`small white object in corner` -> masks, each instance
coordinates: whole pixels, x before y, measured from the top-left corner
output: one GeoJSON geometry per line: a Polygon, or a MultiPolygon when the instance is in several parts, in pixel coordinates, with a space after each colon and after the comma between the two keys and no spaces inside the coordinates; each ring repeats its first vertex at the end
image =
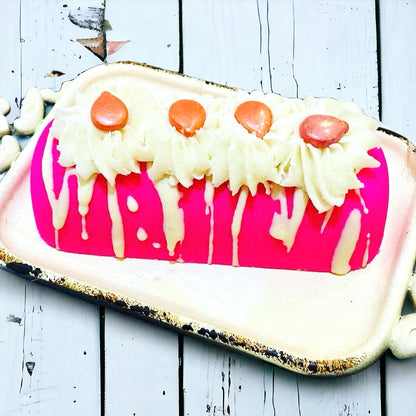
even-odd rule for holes
{"type": "Polygon", "coordinates": [[[13,136],[9,135],[5,135],[1,140],[0,147],[0,172],[10,167],[10,166],[20,153],[21,149],[20,145],[17,139],[13,136]]]}
{"type": "Polygon", "coordinates": [[[20,115],[21,116],[14,121],[14,127],[17,134],[22,136],[33,134],[38,126],[44,118],[44,102],[41,93],[39,89],[35,87],[31,87],[28,91],[23,101],[21,110],[20,115]]]}

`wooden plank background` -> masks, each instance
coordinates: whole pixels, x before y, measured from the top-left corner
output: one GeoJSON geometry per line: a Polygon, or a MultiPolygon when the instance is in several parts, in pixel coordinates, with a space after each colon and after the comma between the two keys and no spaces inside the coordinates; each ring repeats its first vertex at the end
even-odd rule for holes
{"type": "MultiPolygon", "coordinates": [[[[369,114],[379,118],[390,128],[411,138],[415,136],[415,115],[412,104],[416,91],[414,79],[416,55],[416,2],[400,0],[226,0],[143,0],[69,1],[57,0],[0,0],[0,24],[3,30],[3,45],[0,64],[0,95],[13,103],[9,121],[17,117],[21,100],[30,86],[58,89],[60,84],[101,61],[76,40],[97,37],[97,31],[71,23],[69,14],[84,16],[89,7],[101,8],[112,29],[105,32],[108,41],[129,41],[119,51],[107,57],[107,61],[133,60],[177,71],[230,86],[276,92],[288,96],[328,96],[355,101],[369,114]],[[48,76],[58,70],[64,75],[57,77],[48,76]]],[[[1,270],[0,282],[0,416],[35,414],[46,415],[286,415],[413,415],[415,406],[416,359],[399,361],[388,353],[366,370],[355,375],[333,379],[315,379],[294,374],[238,354],[172,332],[21,279],[1,270]]]]}

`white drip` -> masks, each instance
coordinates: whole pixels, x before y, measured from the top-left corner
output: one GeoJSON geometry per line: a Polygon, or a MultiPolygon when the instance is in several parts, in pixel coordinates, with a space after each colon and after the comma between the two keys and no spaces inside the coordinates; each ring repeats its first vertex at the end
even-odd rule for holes
{"type": "Polygon", "coordinates": [[[81,221],[82,222],[81,224],[82,228],[81,233],[81,238],[84,240],[88,240],[89,236],[86,225],[86,220],[85,216],[82,216],[81,221]]]}
{"type": "Polygon", "coordinates": [[[134,213],[138,211],[139,207],[139,205],[137,201],[133,197],[129,195],[127,198],[127,207],[130,212],[134,213]]]}
{"type": "Polygon", "coordinates": [[[213,202],[214,194],[214,186],[213,188],[211,177],[207,177],[206,179],[204,195],[204,200],[206,204],[206,209],[205,211],[206,215],[210,215],[210,230],[209,239],[208,256],[207,263],[212,264],[213,253],[214,223],[214,206],[213,202]]]}
{"type": "Polygon", "coordinates": [[[66,169],[61,190],[57,199],[55,195],[53,181],[53,167],[52,158],[53,136],[48,135],[42,160],[42,176],[48,198],[52,211],[52,218],[53,226],[55,229],[55,245],[58,250],[59,248],[59,231],[65,224],[69,209],[69,196],[68,177],[75,172],[71,169],[66,169]]]}
{"type": "Polygon", "coordinates": [[[172,185],[167,176],[161,180],[155,183],[154,184],[160,198],[162,205],[163,215],[164,219],[163,223],[163,227],[169,253],[172,257],[177,243],[182,241],[184,237],[184,216],[183,211],[179,206],[180,193],[178,189],[177,185],[172,185]]]}
{"type": "Polygon", "coordinates": [[[117,258],[123,258],[124,256],[125,243],[124,240],[124,233],[122,219],[119,207],[116,189],[108,181],[108,207],[112,224],[111,234],[114,253],[117,258]]]}
{"type": "Polygon", "coordinates": [[[355,189],[355,192],[358,197],[359,197],[361,205],[365,214],[368,214],[369,212],[369,211],[365,203],[364,199],[361,194],[360,189],[355,189]]]}
{"type": "Polygon", "coordinates": [[[143,241],[147,240],[148,236],[145,230],[141,227],[140,227],[137,232],[137,237],[139,241],[143,241]]]}
{"type": "Polygon", "coordinates": [[[331,268],[331,272],[335,274],[347,274],[351,269],[349,263],[356,247],[359,237],[361,229],[361,212],[357,209],[351,210],[351,212],[344,226],[338,243],[334,253],[331,268]]]}
{"type": "Polygon", "coordinates": [[[232,263],[233,266],[239,266],[238,253],[238,238],[241,228],[241,224],[248,195],[248,188],[244,186],[240,189],[239,196],[236,208],[234,212],[231,228],[233,244],[232,263]]]}
{"type": "Polygon", "coordinates": [[[92,198],[93,191],[95,182],[97,175],[94,175],[87,180],[84,180],[77,176],[78,186],[78,210],[82,218],[82,230],[81,235],[82,239],[86,240],[89,238],[86,225],[86,216],[89,210],[89,205],[92,198]]]}
{"type": "Polygon", "coordinates": [[[54,231],[55,245],[56,249],[60,250],[59,239],[59,230],[55,229],[54,231]]]}
{"type": "Polygon", "coordinates": [[[366,243],[366,247],[363,258],[362,265],[363,268],[367,266],[369,257],[369,253],[370,239],[371,236],[370,233],[367,233],[366,238],[367,238],[366,243]]]}
{"type": "Polygon", "coordinates": [[[280,201],[281,211],[280,213],[274,213],[270,230],[270,235],[275,238],[282,241],[287,248],[288,253],[290,251],[294,243],[296,235],[304,215],[308,201],[307,195],[303,190],[299,188],[295,190],[293,198],[293,209],[291,217],[289,219],[288,206],[288,202],[286,196],[285,189],[281,187],[276,187],[276,189],[272,189],[272,198],[280,201]]]}
{"type": "Polygon", "coordinates": [[[322,234],[324,231],[329,221],[334,209],[334,206],[327,211],[326,212],[321,226],[320,233],[322,234]]]}

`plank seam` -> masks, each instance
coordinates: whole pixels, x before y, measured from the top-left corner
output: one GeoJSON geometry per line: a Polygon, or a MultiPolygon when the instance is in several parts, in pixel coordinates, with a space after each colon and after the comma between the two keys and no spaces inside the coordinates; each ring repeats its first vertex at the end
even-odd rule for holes
{"type": "Polygon", "coordinates": [[[183,7],[182,0],[178,0],[178,4],[179,28],[179,67],[178,71],[179,73],[183,73],[184,69],[183,54],[183,7]]]}
{"type": "Polygon", "coordinates": [[[378,92],[378,119],[382,120],[383,115],[382,106],[383,102],[382,97],[383,99],[382,88],[382,65],[381,61],[382,55],[381,29],[380,8],[379,0],[375,0],[375,9],[376,31],[376,46],[377,52],[376,56],[377,62],[377,70],[378,92]]]}
{"type": "Polygon", "coordinates": [[[184,416],[184,380],[183,363],[184,353],[183,355],[184,343],[184,337],[182,334],[178,334],[178,404],[179,402],[178,408],[178,412],[179,416],[184,416]]]}
{"type": "Polygon", "coordinates": [[[100,356],[100,412],[101,416],[105,416],[105,307],[101,306],[99,308],[99,328],[100,348],[100,352],[99,350],[100,356]]]}

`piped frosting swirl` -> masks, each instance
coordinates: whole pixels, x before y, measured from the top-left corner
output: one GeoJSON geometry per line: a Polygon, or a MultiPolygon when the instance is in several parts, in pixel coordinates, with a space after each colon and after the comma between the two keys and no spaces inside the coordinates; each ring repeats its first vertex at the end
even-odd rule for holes
{"type": "Polygon", "coordinates": [[[254,196],[260,183],[269,188],[271,183],[283,186],[294,186],[304,190],[319,212],[324,212],[335,206],[342,206],[347,191],[363,187],[356,174],[363,168],[379,166],[379,162],[367,154],[369,149],[380,146],[376,135],[377,121],[363,114],[356,104],[325,98],[288,99],[276,94],[265,94],[258,92],[231,91],[226,98],[186,93],[180,96],[174,91],[154,92],[120,78],[95,83],[76,93],[74,102],[68,106],[56,106],[55,119],[50,133],[59,140],[60,162],[63,167],[72,167],[84,181],[101,172],[112,186],[118,174],[124,175],[140,171],[139,162],[150,162],[148,173],[154,184],[166,178],[173,184],[179,183],[186,187],[191,186],[194,179],[209,177],[214,188],[228,182],[231,192],[235,194],[245,185],[254,196]],[[349,130],[338,142],[324,148],[317,148],[300,138],[299,126],[306,117],[314,114],[330,115],[348,122],[349,130]],[[108,91],[123,101],[129,111],[129,118],[125,126],[119,130],[107,132],[95,127],[89,117],[91,107],[102,91],[108,91]],[[186,137],[169,123],[168,112],[172,103],[183,98],[197,100],[206,110],[205,124],[190,137],[186,137]],[[256,100],[265,103],[272,111],[273,121],[268,132],[261,139],[254,133],[249,133],[234,117],[235,109],[242,103],[249,100],[256,100]]]}

